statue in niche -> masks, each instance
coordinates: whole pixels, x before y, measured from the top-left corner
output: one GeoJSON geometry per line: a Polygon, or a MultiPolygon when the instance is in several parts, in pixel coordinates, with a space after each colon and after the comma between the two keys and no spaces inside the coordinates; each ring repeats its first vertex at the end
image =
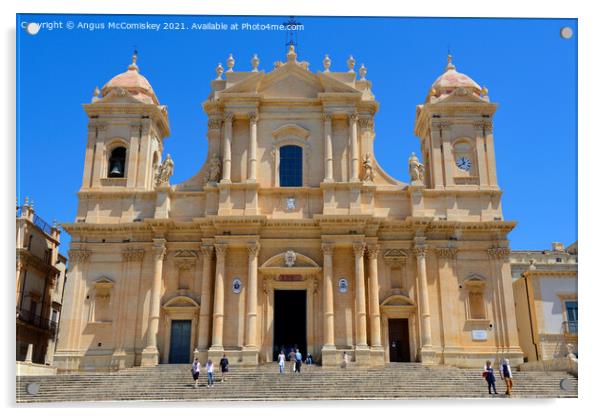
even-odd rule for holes
{"type": "Polygon", "coordinates": [[[170,155],[167,154],[166,158],[163,162],[159,167],[156,176],[156,186],[168,185],[170,177],[173,175],[174,163],[170,155]]]}
{"type": "Polygon", "coordinates": [[[419,160],[413,151],[409,159],[409,170],[411,181],[412,183],[417,182],[422,182],[424,179],[424,166],[419,160]]]}
{"type": "Polygon", "coordinates": [[[221,163],[219,157],[216,153],[214,153],[209,163],[209,167],[208,180],[210,182],[217,182],[220,180],[221,172],[221,163]]]}
{"type": "Polygon", "coordinates": [[[371,153],[366,153],[363,162],[364,173],[363,178],[362,177],[363,182],[373,182],[374,178],[374,173],[372,165],[371,157],[371,153]]]}

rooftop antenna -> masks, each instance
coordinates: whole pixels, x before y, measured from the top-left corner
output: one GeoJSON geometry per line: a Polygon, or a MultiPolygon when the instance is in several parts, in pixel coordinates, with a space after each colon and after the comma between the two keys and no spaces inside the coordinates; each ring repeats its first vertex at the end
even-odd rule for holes
{"type": "Polygon", "coordinates": [[[286,27],[285,40],[285,53],[288,52],[291,45],[293,46],[295,51],[298,53],[298,30],[296,30],[297,25],[298,26],[302,24],[296,20],[294,16],[290,16],[289,20],[283,23],[286,27]]]}

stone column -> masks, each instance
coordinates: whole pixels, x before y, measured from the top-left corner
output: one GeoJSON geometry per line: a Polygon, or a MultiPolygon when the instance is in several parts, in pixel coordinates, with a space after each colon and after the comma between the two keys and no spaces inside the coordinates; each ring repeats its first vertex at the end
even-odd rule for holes
{"type": "Polygon", "coordinates": [[[257,268],[258,262],[258,254],[260,247],[260,243],[255,242],[247,244],[248,254],[248,289],[247,287],[246,334],[245,346],[243,349],[243,363],[246,364],[256,365],[258,362],[257,324],[257,307],[258,285],[258,272],[257,268]]]}
{"type": "Polygon", "coordinates": [[[325,171],[324,182],[333,182],[333,161],[332,138],[332,116],[330,113],[326,113],[323,115],[324,125],[324,167],[325,171]]]}
{"type": "Polygon", "coordinates": [[[222,167],[223,169],[221,182],[226,183],[231,183],[231,153],[232,131],[232,125],[234,117],[233,113],[227,112],[225,115],[224,133],[222,155],[223,160],[222,167]]]}
{"type": "Polygon", "coordinates": [[[378,275],[378,260],[379,245],[371,245],[368,247],[369,269],[369,304],[371,336],[371,347],[382,347],[381,340],[381,332],[379,292],[378,275]]]}
{"type": "Polygon", "coordinates": [[[159,364],[159,353],[157,345],[157,336],[159,327],[160,309],[160,301],[162,285],[162,276],[163,262],[166,250],[165,245],[165,239],[161,238],[154,238],[153,243],[154,268],[153,283],[151,291],[150,309],[147,339],[147,345],[142,354],[141,366],[154,366],[159,364]]]}
{"type": "Polygon", "coordinates": [[[223,351],[223,330],[224,308],[224,290],[225,268],[225,264],[227,249],[227,244],[215,244],[216,256],[216,266],[214,292],[213,328],[212,343],[210,350],[223,351]]]}
{"type": "Polygon", "coordinates": [[[323,257],[323,334],[322,365],[337,365],[336,351],[334,333],[334,304],[333,300],[334,296],[333,289],[333,254],[334,246],[330,243],[322,243],[323,257]]]}
{"type": "Polygon", "coordinates": [[[431,326],[429,301],[426,265],[426,259],[427,249],[425,245],[417,245],[414,249],[417,261],[418,283],[421,317],[421,359],[424,364],[426,362],[431,363],[434,359],[434,354],[432,354],[432,349],[431,326]]]}
{"type": "Polygon", "coordinates": [[[359,146],[357,130],[358,115],[357,113],[353,113],[349,115],[349,123],[351,151],[351,182],[359,182],[359,146]]]}
{"type": "Polygon", "coordinates": [[[355,263],[355,283],[356,305],[357,322],[356,337],[356,345],[361,346],[367,346],[367,340],[366,305],[365,285],[364,276],[364,258],[365,244],[357,242],[358,243],[353,243],[353,247],[355,263]]]}
{"type": "MultiPolygon", "coordinates": [[[[206,352],[209,347],[209,336],[211,305],[212,305],[211,298],[212,300],[211,292],[212,286],[211,265],[213,250],[213,246],[209,245],[201,245],[201,251],[203,258],[201,292],[201,302],[199,315],[197,348],[200,352],[206,352]]],[[[203,360],[205,357],[203,354],[203,360]]]]}
{"type": "Polygon", "coordinates": [[[257,121],[258,117],[256,112],[249,112],[250,128],[249,142],[248,165],[248,169],[247,178],[248,182],[256,182],[257,166],[257,121]]]}

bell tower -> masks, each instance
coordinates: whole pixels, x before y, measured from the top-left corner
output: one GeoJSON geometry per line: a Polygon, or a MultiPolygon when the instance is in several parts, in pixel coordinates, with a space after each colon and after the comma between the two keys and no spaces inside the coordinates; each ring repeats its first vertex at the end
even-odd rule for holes
{"type": "Polygon", "coordinates": [[[498,105],[490,102],[487,89],[481,87],[467,75],[457,72],[452,60],[452,56],[448,54],[448,62],[444,72],[433,84],[427,96],[424,104],[418,106],[415,122],[415,135],[420,138],[422,155],[424,160],[424,186],[433,189],[483,189],[498,190],[492,129],[493,116],[498,105]]]}
{"type": "Polygon", "coordinates": [[[154,190],[158,169],[162,162],[163,141],[169,134],[169,126],[166,106],[160,104],[148,80],[141,75],[137,63],[137,53],[133,54],[132,61],[126,72],[116,75],[100,90],[96,87],[91,102],[83,105],[89,118],[88,133],[83,180],[81,190],[113,190],[117,188],[126,188],[140,190],[154,190]]]}

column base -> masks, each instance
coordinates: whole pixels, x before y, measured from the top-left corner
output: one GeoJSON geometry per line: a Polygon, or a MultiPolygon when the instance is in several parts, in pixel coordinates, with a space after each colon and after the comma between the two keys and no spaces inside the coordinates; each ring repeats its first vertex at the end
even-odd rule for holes
{"type": "Polygon", "coordinates": [[[257,347],[253,346],[254,347],[243,347],[242,352],[242,365],[245,366],[254,366],[258,365],[259,351],[257,347]]]}
{"type": "Polygon", "coordinates": [[[337,351],[335,345],[323,345],[321,352],[321,365],[324,367],[333,367],[342,364],[342,357],[337,357],[337,351]]]}
{"type": "Polygon", "coordinates": [[[117,351],[113,353],[111,361],[111,368],[114,370],[122,370],[128,367],[127,363],[128,359],[128,354],[124,351],[117,351]]]}
{"type": "Polygon", "coordinates": [[[369,367],[371,363],[371,353],[370,349],[367,345],[365,346],[355,346],[355,360],[356,366],[361,367],[369,367]]]}
{"type": "Polygon", "coordinates": [[[159,365],[159,350],[155,347],[147,347],[142,351],[141,356],[141,367],[151,367],[159,365]]]}
{"type": "Polygon", "coordinates": [[[422,363],[425,364],[429,365],[438,364],[437,359],[437,355],[435,351],[430,347],[423,347],[420,352],[420,358],[422,363]]]}
{"type": "Polygon", "coordinates": [[[371,347],[370,350],[370,361],[372,366],[384,366],[385,364],[385,351],[383,347],[382,346],[380,347],[371,347]]]}

